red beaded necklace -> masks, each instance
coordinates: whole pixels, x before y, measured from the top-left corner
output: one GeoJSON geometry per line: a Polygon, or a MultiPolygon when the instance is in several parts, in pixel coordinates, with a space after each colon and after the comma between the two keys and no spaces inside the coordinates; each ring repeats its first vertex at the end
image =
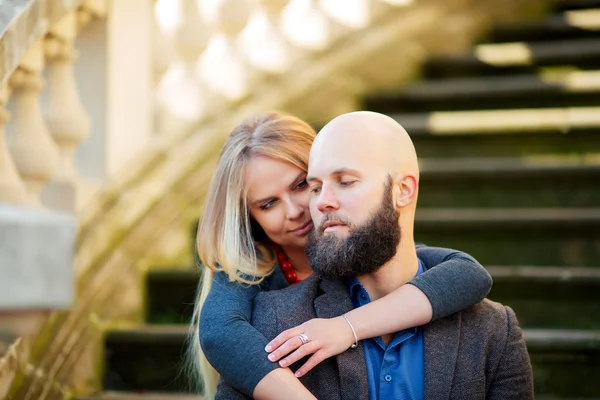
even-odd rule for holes
{"type": "Polygon", "coordinates": [[[293,267],[283,249],[278,244],[273,244],[277,257],[280,267],[282,271],[287,282],[291,285],[299,282],[297,274],[294,270],[293,267]]]}

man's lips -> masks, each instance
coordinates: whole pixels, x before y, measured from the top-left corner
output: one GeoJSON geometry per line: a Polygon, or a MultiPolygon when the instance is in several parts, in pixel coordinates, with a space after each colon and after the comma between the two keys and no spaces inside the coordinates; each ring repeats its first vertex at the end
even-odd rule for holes
{"type": "Polygon", "coordinates": [[[338,227],[345,226],[347,225],[343,223],[338,221],[326,221],[326,222],[322,224],[321,230],[322,232],[326,232],[329,230],[335,230],[337,226],[338,227]]]}

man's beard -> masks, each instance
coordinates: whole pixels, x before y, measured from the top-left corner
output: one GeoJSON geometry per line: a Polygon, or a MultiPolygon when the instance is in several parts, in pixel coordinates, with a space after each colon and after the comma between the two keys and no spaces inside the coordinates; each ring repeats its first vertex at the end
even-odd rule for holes
{"type": "Polygon", "coordinates": [[[395,256],[401,236],[401,231],[398,223],[399,214],[394,207],[391,192],[391,181],[386,186],[380,207],[374,212],[366,223],[360,226],[353,226],[345,219],[333,216],[324,216],[321,225],[326,221],[336,220],[347,224],[350,231],[347,238],[338,237],[334,234],[323,234],[321,227],[317,227],[310,233],[305,251],[310,265],[317,276],[324,279],[338,279],[344,277],[358,276],[375,272],[395,256]]]}

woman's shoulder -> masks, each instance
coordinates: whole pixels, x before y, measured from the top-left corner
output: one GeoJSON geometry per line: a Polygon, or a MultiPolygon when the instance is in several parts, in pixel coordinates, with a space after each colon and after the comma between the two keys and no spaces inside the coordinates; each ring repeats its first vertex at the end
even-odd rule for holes
{"type": "Polygon", "coordinates": [[[261,291],[255,299],[255,307],[260,306],[263,304],[269,304],[273,305],[278,304],[284,304],[288,307],[294,307],[306,301],[311,301],[315,298],[318,291],[320,281],[321,280],[314,275],[312,275],[300,282],[278,290],[261,291]]]}

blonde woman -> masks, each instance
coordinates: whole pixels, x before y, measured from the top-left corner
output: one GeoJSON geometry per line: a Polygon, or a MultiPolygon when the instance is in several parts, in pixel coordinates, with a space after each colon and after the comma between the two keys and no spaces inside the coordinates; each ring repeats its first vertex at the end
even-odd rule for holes
{"type": "MultiPolygon", "coordinates": [[[[303,249],[312,226],[308,205],[310,193],[305,180],[310,148],[316,134],[308,124],[294,117],[275,112],[252,117],[234,129],[224,146],[208,192],[205,210],[198,229],[197,250],[204,267],[202,283],[195,306],[189,355],[193,379],[203,383],[205,396],[209,399],[215,397],[218,373],[232,386],[249,397],[260,399],[315,399],[298,379],[323,360],[347,350],[354,342],[356,337],[342,316],[330,319],[314,319],[281,334],[270,343],[250,325],[253,298],[260,290],[277,290],[300,282],[312,273],[303,249]],[[311,356],[294,374],[288,367],[306,356],[311,356]],[[307,347],[297,336],[302,333],[311,338],[307,347]]],[[[422,325],[475,304],[486,296],[492,285],[491,277],[479,263],[467,254],[455,250],[417,246],[417,253],[426,271],[387,296],[349,312],[346,316],[351,322],[359,340],[375,337],[422,325]]]]}

